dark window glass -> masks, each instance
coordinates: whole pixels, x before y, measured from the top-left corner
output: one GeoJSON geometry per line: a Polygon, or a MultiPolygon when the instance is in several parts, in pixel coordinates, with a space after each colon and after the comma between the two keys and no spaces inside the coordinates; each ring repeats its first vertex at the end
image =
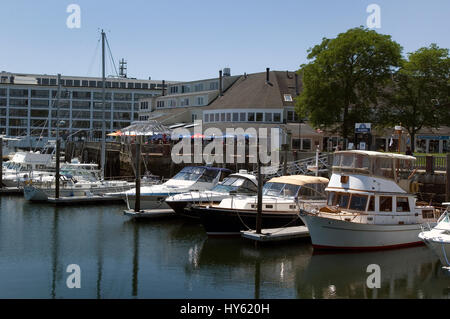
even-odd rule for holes
{"type": "Polygon", "coordinates": [[[380,211],[385,212],[392,212],[392,197],[384,196],[380,196],[380,211]]]}

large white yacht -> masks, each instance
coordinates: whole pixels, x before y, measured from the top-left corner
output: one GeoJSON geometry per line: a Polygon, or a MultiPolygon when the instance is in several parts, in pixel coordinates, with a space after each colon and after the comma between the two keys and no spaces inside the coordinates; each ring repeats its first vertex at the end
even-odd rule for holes
{"type": "MultiPolygon", "coordinates": [[[[201,166],[197,167],[187,166],[182,169],[179,173],[164,183],[159,185],[145,186],[141,186],[140,191],[140,208],[143,209],[169,208],[165,200],[168,196],[172,196],[178,194],[190,191],[200,191],[209,190],[231,173],[229,169],[206,166],[201,166]]],[[[129,207],[135,207],[136,187],[123,193],[122,198],[128,203],[129,207]]]]}
{"type": "Polygon", "coordinates": [[[425,226],[423,230],[424,231],[419,234],[419,238],[439,256],[441,261],[444,266],[450,267],[450,202],[442,204],[447,207],[446,211],[442,214],[434,228],[428,227],[427,231],[425,226]]]}
{"type": "Polygon", "coordinates": [[[301,211],[301,218],[308,227],[314,249],[350,249],[361,250],[384,249],[416,245],[423,243],[418,238],[422,225],[426,223],[435,223],[441,213],[432,206],[417,201],[413,192],[417,191],[413,177],[416,171],[412,168],[416,157],[397,154],[357,150],[336,152],[334,156],[333,171],[327,188],[328,196],[327,206],[311,211],[301,211]]]}
{"type": "Polygon", "coordinates": [[[223,199],[228,197],[232,194],[240,194],[255,195],[257,192],[257,180],[256,176],[247,172],[247,170],[240,170],[239,173],[234,173],[229,175],[221,182],[214,186],[211,190],[201,191],[191,191],[167,197],[165,201],[177,214],[193,218],[199,218],[199,216],[190,209],[192,205],[204,203],[219,204],[223,199]]]}

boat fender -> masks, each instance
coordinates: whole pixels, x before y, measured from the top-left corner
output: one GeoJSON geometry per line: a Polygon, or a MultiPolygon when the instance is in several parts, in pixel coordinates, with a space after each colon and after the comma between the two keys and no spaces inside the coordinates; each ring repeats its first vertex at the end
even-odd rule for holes
{"type": "Polygon", "coordinates": [[[420,184],[417,182],[415,181],[410,184],[410,189],[411,193],[417,193],[419,192],[419,188],[420,184]]]}

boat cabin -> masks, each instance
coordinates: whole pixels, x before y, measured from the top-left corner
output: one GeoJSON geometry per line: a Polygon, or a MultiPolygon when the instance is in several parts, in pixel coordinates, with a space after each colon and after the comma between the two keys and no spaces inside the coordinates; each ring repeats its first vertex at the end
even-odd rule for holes
{"type": "Polygon", "coordinates": [[[325,199],[325,189],[329,181],[328,178],[302,175],[292,175],[288,176],[276,177],[268,181],[263,188],[263,196],[288,197],[303,199],[325,199]]]}
{"type": "Polygon", "coordinates": [[[231,174],[223,179],[223,181],[215,186],[211,191],[214,192],[226,193],[247,194],[251,194],[253,195],[257,193],[257,180],[255,176],[248,174],[231,174]]]}
{"type": "Polygon", "coordinates": [[[186,166],[182,170],[168,181],[186,181],[206,183],[212,183],[216,182],[221,181],[233,171],[228,169],[222,168],[203,166],[194,167],[190,166],[186,166]]]}

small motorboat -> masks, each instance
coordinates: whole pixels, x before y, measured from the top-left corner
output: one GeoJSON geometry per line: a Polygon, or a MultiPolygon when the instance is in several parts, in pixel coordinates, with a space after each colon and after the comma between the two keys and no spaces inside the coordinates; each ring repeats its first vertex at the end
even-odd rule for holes
{"type": "Polygon", "coordinates": [[[445,211],[438,220],[437,224],[434,228],[428,227],[423,227],[423,231],[419,234],[419,238],[440,257],[441,263],[447,267],[450,267],[450,201],[442,204],[447,207],[445,211]]]}

